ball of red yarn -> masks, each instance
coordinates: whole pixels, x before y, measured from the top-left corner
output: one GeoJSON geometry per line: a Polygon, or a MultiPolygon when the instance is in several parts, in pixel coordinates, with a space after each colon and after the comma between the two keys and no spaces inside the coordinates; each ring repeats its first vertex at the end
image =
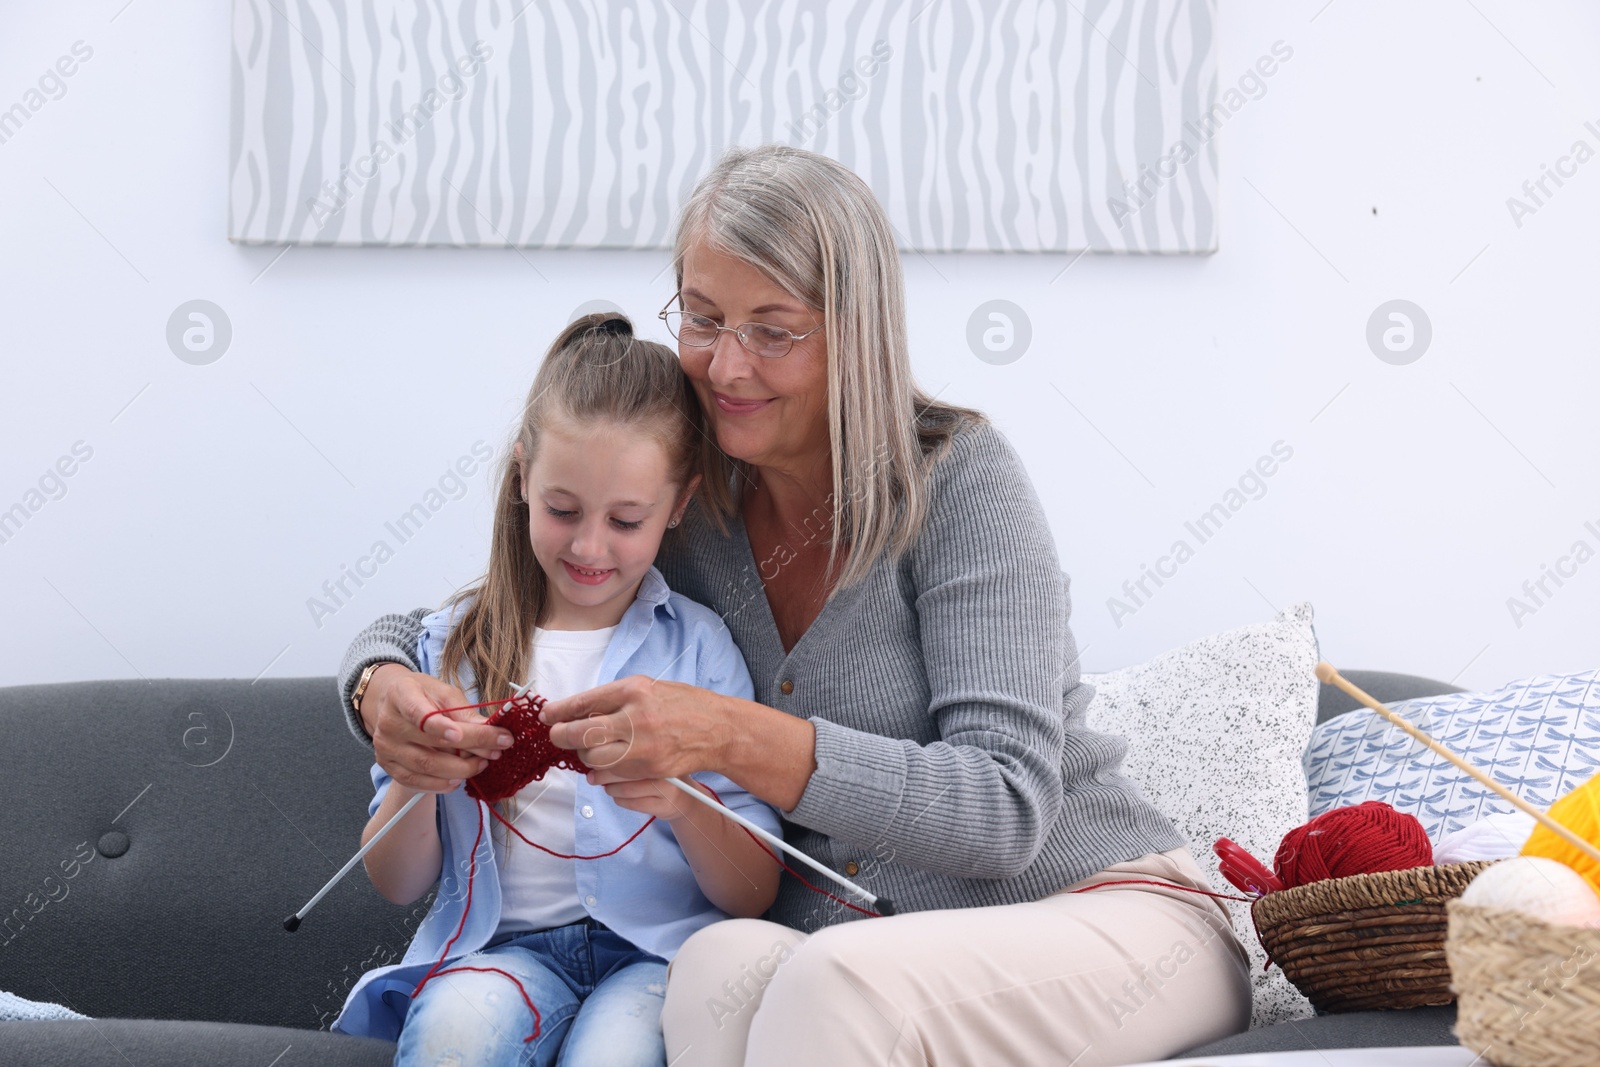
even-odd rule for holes
{"type": "Polygon", "coordinates": [[[1380,801],[1371,801],[1329,811],[1288,833],[1281,841],[1274,860],[1275,873],[1286,886],[1292,887],[1332,878],[1433,865],[1433,847],[1424,828],[1416,818],[1380,801]]]}

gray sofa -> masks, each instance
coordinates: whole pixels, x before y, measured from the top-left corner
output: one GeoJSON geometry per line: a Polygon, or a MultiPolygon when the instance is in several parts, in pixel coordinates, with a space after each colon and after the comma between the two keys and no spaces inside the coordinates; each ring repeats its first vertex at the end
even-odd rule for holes
{"type": "MultiPolygon", "coordinates": [[[[402,908],[380,898],[359,868],[322,901],[293,935],[282,924],[342,865],[357,845],[370,796],[370,752],[351,738],[333,702],[334,681],[325,677],[254,682],[223,680],[109,681],[0,688],[0,724],[7,741],[0,763],[0,891],[0,989],[33,1000],[61,1003],[93,1019],[0,1022],[0,1067],[231,1067],[379,1067],[392,1061],[392,1043],[325,1032],[356,978],[368,968],[399,960],[433,897],[402,908]]],[[[1450,1043],[1451,1008],[1324,1017],[1252,1031],[1206,1047],[1205,1053],[1450,1043]]],[[[1354,671],[1345,676],[1384,701],[1456,690],[1444,684],[1402,675],[1354,671]]],[[[1325,718],[1354,706],[1344,694],[1324,686],[1319,714],[1325,718]]]]}

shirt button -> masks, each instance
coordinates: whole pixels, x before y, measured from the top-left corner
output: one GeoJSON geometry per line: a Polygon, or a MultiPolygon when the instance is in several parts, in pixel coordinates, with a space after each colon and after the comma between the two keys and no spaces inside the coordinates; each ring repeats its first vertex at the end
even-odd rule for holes
{"type": "Polygon", "coordinates": [[[581,811],[582,815],[586,818],[592,818],[594,814],[594,810],[592,806],[586,804],[582,806],[581,811]]]}
{"type": "Polygon", "coordinates": [[[858,864],[854,861],[850,861],[845,864],[844,871],[846,875],[853,876],[857,874],[859,869],[858,864]]]}
{"type": "Polygon", "coordinates": [[[597,903],[597,898],[591,894],[585,897],[585,904],[590,907],[594,907],[597,903]]]}
{"type": "Polygon", "coordinates": [[[792,680],[785,679],[780,685],[780,690],[785,694],[789,694],[793,692],[794,686],[792,680]]]}

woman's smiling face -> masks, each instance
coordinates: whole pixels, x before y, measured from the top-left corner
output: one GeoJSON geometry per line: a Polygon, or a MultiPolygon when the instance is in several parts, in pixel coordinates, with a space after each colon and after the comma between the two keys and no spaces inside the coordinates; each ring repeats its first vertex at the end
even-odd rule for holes
{"type": "MultiPolygon", "coordinates": [[[[719,332],[713,346],[698,348],[679,343],[680,363],[697,394],[719,447],[729,456],[762,467],[808,472],[828,457],[826,331],[816,331],[778,359],[749,353],[731,332],[719,332]]],[[[823,322],[822,312],[806,306],[751,264],[696,242],[686,248],[683,263],[682,298],[684,309],[731,328],[758,321],[802,335],[823,322]]]]}

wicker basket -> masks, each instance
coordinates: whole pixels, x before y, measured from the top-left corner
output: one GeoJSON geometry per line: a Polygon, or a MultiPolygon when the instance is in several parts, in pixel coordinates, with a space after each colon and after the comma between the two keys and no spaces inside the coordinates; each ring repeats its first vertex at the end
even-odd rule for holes
{"type": "Polygon", "coordinates": [[[1270,958],[1321,1013],[1451,1004],[1454,999],[1444,947],[1447,925],[1446,907],[1489,862],[1483,861],[1329,879],[1268,894],[1252,904],[1252,916],[1261,942],[1270,958]]]}
{"type": "Polygon", "coordinates": [[[1600,1062],[1600,929],[1555,925],[1516,911],[1455,903],[1449,904],[1446,950],[1460,1002],[1456,1032],[1462,1044],[1500,1067],[1592,1067],[1600,1062]]]}

